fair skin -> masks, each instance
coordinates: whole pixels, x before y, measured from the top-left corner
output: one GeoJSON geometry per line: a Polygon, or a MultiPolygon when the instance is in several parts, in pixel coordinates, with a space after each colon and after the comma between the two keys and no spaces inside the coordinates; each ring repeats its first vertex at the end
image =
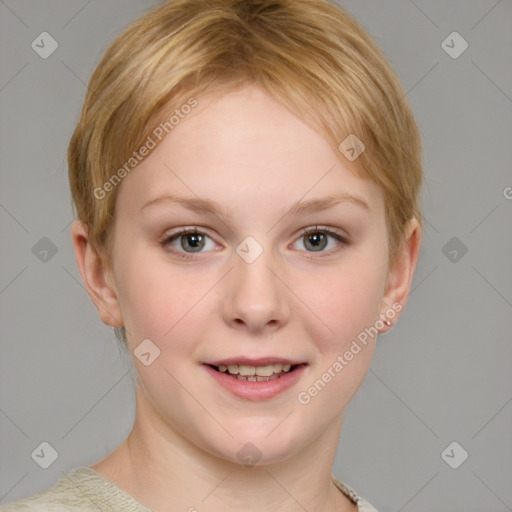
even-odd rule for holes
{"type": "Polygon", "coordinates": [[[376,340],[375,336],[305,405],[296,396],[311,386],[349,348],[356,336],[385,315],[395,303],[404,306],[418,256],[421,232],[414,218],[407,227],[407,238],[396,264],[389,268],[383,193],[375,183],[355,176],[352,163],[331,148],[324,137],[255,86],[247,86],[227,94],[198,97],[199,104],[121,184],[116,204],[112,271],[105,270],[89,244],[85,226],[76,220],[71,229],[78,266],[86,287],[104,323],[127,328],[129,349],[137,372],[136,417],[130,436],[111,454],[91,467],[155,512],[195,508],[200,512],[280,510],[286,512],[354,511],[357,507],[332,484],[330,478],[345,410],[369,368],[376,340]],[[239,357],[280,357],[304,364],[297,382],[271,398],[239,397],[218,383],[204,363],[239,357]],[[168,195],[215,201],[225,211],[216,213],[189,209],[168,199],[144,207],[145,203],[168,195]],[[346,199],[325,209],[288,213],[294,202],[324,198],[343,191],[346,199]],[[160,349],[160,356],[146,367],[132,351],[147,337],[160,349]],[[250,235],[264,251],[250,264],[236,253],[237,246],[250,235]],[[189,248],[198,239],[179,235],[164,246],[160,243],[180,228],[196,228],[203,236],[197,253],[189,248]],[[250,441],[262,457],[252,468],[244,465],[236,453],[250,441]],[[321,227],[337,232],[349,243],[340,242],[321,227]],[[328,243],[315,252],[313,243],[320,238],[328,243]],[[303,228],[311,228],[313,232],[304,236],[303,228]]]}

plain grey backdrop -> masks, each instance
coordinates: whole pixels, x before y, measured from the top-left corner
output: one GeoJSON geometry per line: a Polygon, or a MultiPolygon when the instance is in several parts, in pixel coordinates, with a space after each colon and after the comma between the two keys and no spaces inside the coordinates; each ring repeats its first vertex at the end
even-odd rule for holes
{"type": "MultiPolygon", "coordinates": [[[[334,472],[382,511],[458,511],[499,512],[512,510],[512,269],[512,137],[512,2],[508,0],[344,0],[339,3],[356,17],[380,46],[401,79],[423,135],[425,182],[422,198],[425,228],[420,259],[405,313],[390,333],[380,337],[371,369],[346,414],[334,472]]],[[[84,98],[87,81],[107,45],[125,25],[157,2],[129,0],[0,0],[1,189],[0,194],[1,249],[0,280],[1,343],[0,376],[0,505],[46,489],[73,467],[92,464],[114,449],[130,432],[134,414],[134,381],[128,358],[120,355],[112,330],[102,324],[82,285],[72,250],[68,227],[73,218],[67,175],[66,150],[84,98]],[[46,462],[36,456],[44,450],[46,462]]]]}

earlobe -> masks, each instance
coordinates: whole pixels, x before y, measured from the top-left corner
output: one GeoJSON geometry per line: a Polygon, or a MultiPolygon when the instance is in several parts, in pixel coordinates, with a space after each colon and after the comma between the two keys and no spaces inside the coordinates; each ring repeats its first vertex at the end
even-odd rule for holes
{"type": "Polygon", "coordinates": [[[75,220],[71,225],[70,232],[74,248],[77,265],[86,289],[89,296],[95,305],[102,321],[107,325],[114,327],[121,327],[123,323],[121,312],[117,296],[117,292],[113,283],[109,283],[109,277],[108,273],[104,267],[100,257],[91,245],[89,241],[87,226],[79,220],[75,220]]]}
{"type": "Polygon", "coordinates": [[[406,227],[404,240],[394,264],[389,270],[385,293],[382,302],[380,316],[384,324],[384,328],[380,332],[385,332],[391,329],[397,320],[406,303],[419,255],[419,251],[421,242],[421,227],[416,218],[411,218],[406,227]]]}

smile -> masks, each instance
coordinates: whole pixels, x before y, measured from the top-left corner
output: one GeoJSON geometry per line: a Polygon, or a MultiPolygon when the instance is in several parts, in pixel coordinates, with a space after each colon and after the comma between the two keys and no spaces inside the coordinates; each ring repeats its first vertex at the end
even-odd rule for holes
{"type": "Polygon", "coordinates": [[[265,361],[265,364],[249,364],[245,361],[236,363],[232,360],[215,364],[207,363],[204,366],[217,383],[236,396],[250,400],[260,400],[269,399],[283,392],[292,386],[300,379],[307,367],[307,363],[277,362],[271,362],[265,361]]]}
{"type": "Polygon", "coordinates": [[[293,371],[296,365],[284,364],[278,363],[262,366],[256,366],[231,364],[227,366],[222,364],[217,367],[213,366],[213,368],[222,373],[226,373],[231,376],[238,379],[253,382],[260,382],[274,380],[289,372],[293,371]]]}

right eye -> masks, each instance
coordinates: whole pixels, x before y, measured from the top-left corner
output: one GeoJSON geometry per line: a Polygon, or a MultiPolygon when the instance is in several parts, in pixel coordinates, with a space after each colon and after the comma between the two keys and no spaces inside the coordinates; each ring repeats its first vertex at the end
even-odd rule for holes
{"type": "Polygon", "coordinates": [[[160,245],[165,248],[169,248],[179,256],[181,257],[190,258],[189,254],[204,252],[215,249],[216,244],[209,236],[195,228],[181,228],[178,232],[168,235],[161,241],[160,245]]]}

